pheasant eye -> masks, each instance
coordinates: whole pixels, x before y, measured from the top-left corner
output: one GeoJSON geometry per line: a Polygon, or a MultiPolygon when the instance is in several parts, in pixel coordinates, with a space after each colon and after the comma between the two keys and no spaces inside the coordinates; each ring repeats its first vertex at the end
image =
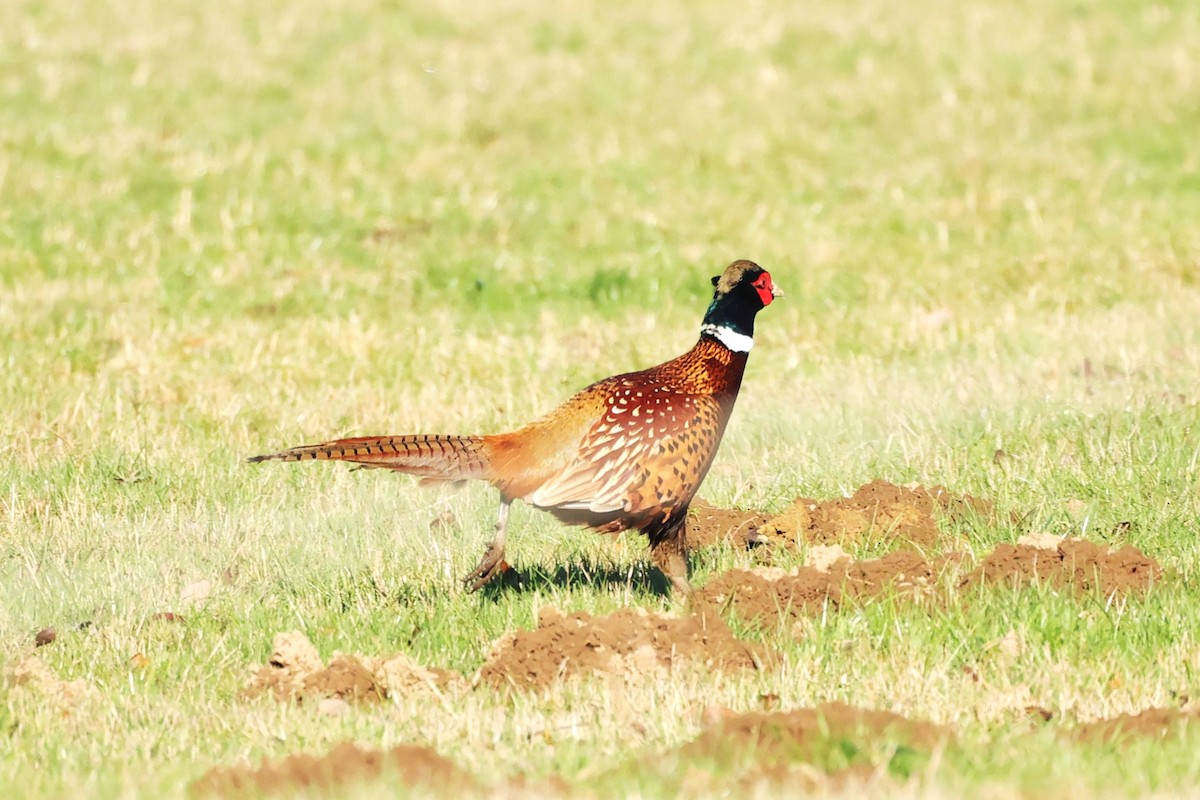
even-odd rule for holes
{"type": "Polygon", "coordinates": [[[775,290],[769,273],[764,271],[760,276],[753,281],[751,285],[755,288],[764,307],[770,304],[775,297],[775,290]]]}

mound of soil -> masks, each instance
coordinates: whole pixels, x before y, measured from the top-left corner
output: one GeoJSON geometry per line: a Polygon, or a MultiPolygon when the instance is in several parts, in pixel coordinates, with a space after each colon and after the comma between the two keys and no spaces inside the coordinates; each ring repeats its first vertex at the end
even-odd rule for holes
{"type": "Polygon", "coordinates": [[[604,673],[627,677],[688,664],[723,670],[766,667],[777,662],[777,654],[765,647],[737,639],[723,620],[715,614],[696,614],[681,618],[659,616],[638,608],[623,609],[605,617],[594,617],[582,611],[567,615],[548,607],[539,614],[537,629],[510,632],[497,641],[477,676],[477,681],[500,687],[510,686],[522,689],[543,689],[571,676],[604,673]]]}
{"type": "Polygon", "coordinates": [[[851,497],[819,501],[808,498],[797,498],[789,509],[778,515],[769,516],[762,512],[715,508],[703,500],[696,500],[689,517],[687,536],[690,547],[703,548],[722,542],[743,546],[753,543],[770,543],[794,547],[800,544],[848,544],[881,541],[927,549],[937,544],[940,534],[936,521],[939,516],[962,517],[970,514],[989,516],[995,513],[991,502],[963,494],[955,494],[940,486],[928,488],[919,485],[899,486],[880,479],[860,487],[851,497]]]}
{"type": "Polygon", "coordinates": [[[810,764],[827,773],[835,773],[845,777],[863,777],[878,767],[906,775],[916,769],[934,749],[953,738],[949,730],[925,721],[916,721],[885,711],[862,709],[839,703],[829,703],[813,708],[806,708],[785,712],[757,712],[721,715],[694,740],[678,749],[679,756],[689,760],[702,760],[719,768],[753,765],[756,771],[803,763],[810,764]]]}
{"type": "Polygon", "coordinates": [[[15,693],[29,693],[40,699],[53,702],[65,710],[98,695],[96,688],[83,679],[64,681],[38,656],[29,656],[7,665],[4,670],[5,684],[13,689],[15,693]]]}
{"type": "Polygon", "coordinates": [[[944,558],[931,563],[914,550],[899,550],[877,559],[854,562],[840,558],[824,570],[813,567],[803,567],[791,573],[774,570],[731,570],[717,576],[696,593],[701,608],[731,609],[744,620],[762,625],[819,614],[826,608],[834,610],[849,602],[877,596],[884,593],[915,594],[931,592],[949,559],[944,558]]]}
{"type": "Polygon", "coordinates": [[[464,681],[460,673],[449,670],[423,667],[401,653],[388,659],[335,653],[326,666],[310,641],[300,632],[277,633],[273,642],[273,652],[267,664],[258,668],[244,692],[245,696],[252,698],[269,694],[280,700],[295,699],[299,700],[335,697],[347,701],[378,702],[394,694],[407,695],[415,692],[452,690],[464,686],[464,681]]]}
{"type": "Polygon", "coordinates": [[[731,542],[744,547],[757,529],[770,521],[771,515],[763,511],[730,509],[717,507],[700,498],[696,498],[689,509],[686,535],[688,544],[691,549],[700,549],[713,546],[723,542],[731,542]]]}
{"type": "Polygon", "coordinates": [[[1193,710],[1183,710],[1172,708],[1151,708],[1136,714],[1127,714],[1082,725],[1075,729],[1075,735],[1080,741],[1093,742],[1114,743],[1129,737],[1148,737],[1161,739],[1180,734],[1188,727],[1200,723],[1200,713],[1193,710]]]}
{"type": "Polygon", "coordinates": [[[793,546],[803,543],[814,544],[853,543],[886,541],[927,550],[937,544],[940,534],[935,519],[940,515],[961,516],[967,514],[991,515],[993,511],[991,502],[964,495],[955,494],[940,486],[929,488],[918,485],[898,486],[883,480],[875,480],[861,487],[850,497],[817,502],[806,498],[796,499],[791,508],[759,527],[757,534],[768,541],[779,541],[793,546]]]}
{"type": "Polygon", "coordinates": [[[1115,551],[1083,539],[1052,540],[1048,543],[1028,544],[1000,544],[976,569],[962,578],[961,589],[983,583],[1003,582],[1016,586],[1040,582],[1059,588],[1071,587],[1080,592],[1098,590],[1106,596],[1140,594],[1162,577],[1162,569],[1159,563],[1129,544],[1115,551]]]}
{"type": "Polygon", "coordinates": [[[433,750],[415,745],[399,745],[385,752],[361,747],[353,743],[343,742],[324,755],[295,754],[276,761],[264,760],[259,767],[214,767],[190,786],[193,797],[220,796],[259,796],[269,794],[293,795],[305,789],[329,790],[349,783],[376,780],[386,774],[397,775],[407,786],[435,788],[440,792],[462,792],[479,788],[475,779],[433,750]]]}

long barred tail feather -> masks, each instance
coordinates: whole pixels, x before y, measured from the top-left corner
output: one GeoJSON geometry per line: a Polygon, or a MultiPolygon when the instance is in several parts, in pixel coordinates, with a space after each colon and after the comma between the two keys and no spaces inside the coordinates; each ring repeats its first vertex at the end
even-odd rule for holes
{"type": "Polygon", "coordinates": [[[282,461],[329,460],[352,462],[370,468],[390,469],[422,477],[424,482],[458,481],[470,479],[488,479],[490,472],[490,459],[485,436],[419,435],[347,438],[293,448],[277,453],[255,456],[247,460],[253,463],[272,460],[282,461]]]}

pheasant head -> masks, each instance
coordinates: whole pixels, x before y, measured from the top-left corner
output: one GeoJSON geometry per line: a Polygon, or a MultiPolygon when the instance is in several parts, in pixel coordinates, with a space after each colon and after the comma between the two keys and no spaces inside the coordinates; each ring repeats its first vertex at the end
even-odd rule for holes
{"type": "Polygon", "coordinates": [[[703,319],[701,334],[715,339],[733,352],[748,352],[753,345],[754,320],[757,313],[777,297],[782,297],[783,293],[774,283],[769,273],[756,264],[746,260],[738,260],[729,265],[721,275],[713,277],[712,282],[715,288],[713,299],[703,319]]]}

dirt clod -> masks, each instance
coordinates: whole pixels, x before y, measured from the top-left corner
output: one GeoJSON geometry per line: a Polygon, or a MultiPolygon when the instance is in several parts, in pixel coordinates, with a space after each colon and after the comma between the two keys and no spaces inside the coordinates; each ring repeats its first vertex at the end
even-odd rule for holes
{"type": "Polygon", "coordinates": [[[478,788],[475,779],[435,751],[415,745],[400,745],[385,751],[369,749],[345,741],[323,755],[295,754],[276,761],[264,760],[259,767],[214,767],[191,785],[191,793],[194,797],[221,796],[257,796],[265,794],[293,795],[298,791],[308,789],[329,790],[349,783],[377,780],[388,774],[397,775],[409,787],[436,787],[440,792],[455,793],[478,788]]]}
{"type": "Polygon", "coordinates": [[[839,545],[814,545],[810,547],[805,559],[805,566],[811,567],[820,572],[830,572],[839,562],[850,559],[849,554],[839,545]]]}
{"type": "Polygon", "coordinates": [[[941,515],[992,514],[994,509],[989,501],[953,493],[940,486],[928,488],[919,485],[899,486],[880,479],[861,486],[851,497],[818,502],[807,498],[798,498],[789,509],[759,527],[758,536],[795,546],[802,543],[817,544],[842,544],[881,540],[927,549],[937,544],[940,534],[935,520],[941,515]]]}
{"type": "Polygon", "coordinates": [[[303,633],[294,631],[277,634],[274,638],[272,653],[269,660],[269,666],[279,671],[279,674],[288,678],[310,674],[322,668],[323,662],[317,650],[303,633]]]}
{"type": "Polygon", "coordinates": [[[1046,723],[1051,721],[1054,716],[1053,712],[1043,707],[1034,705],[1030,705],[1024,709],[1025,715],[1030,720],[1039,723],[1046,723]]]}
{"type": "Polygon", "coordinates": [[[1200,721],[1200,714],[1195,711],[1185,711],[1174,708],[1151,708],[1136,714],[1127,714],[1082,725],[1075,729],[1075,736],[1083,741],[1094,742],[1114,743],[1129,737],[1148,737],[1161,739],[1180,733],[1184,728],[1195,725],[1200,721]]]}
{"type": "Polygon", "coordinates": [[[835,610],[847,602],[876,596],[890,591],[909,594],[931,590],[945,562],[941,561],[932,564],[914,550],[899,550],[877,559],[853,562],[842,558],[822,570],[812,567],[803,567],[791,573],[781,573],[777,570],[732,570],[718,575],[697,593],[698,601],[709,607],[731,608],[744,620],[764,624],[818,614],[824,609],[835,610]]]}
{"type": "Polygon", "coordinates": [[[1017,586],[1040,581],[1060,589],[1070,587],[1082,592],[1096,590],[1106,595],[1141,594],[1162,576],[1162,568],[1156,561],[1129,544],[1115,551],[1083,539],[1063,539],[1053,548],[1028,544],[1000,544],[977,569],[962,578],[961,589],[983,583],[1002,582],[1017,586]]]}
{"type": "Polygon", "coordinates": [[[39,656],[29,656],[6,666],[4,670],[4,677],[7,685],[17,691],[30,693],[38,697],[55,703],[60,707],[66,709],[74,706],[84,700],[97,695],[96,689],[82,678],[64,682],[39,656]]]}
{"type": "Polygon", "coordinates": [[[1055,551],[1064,542],[1065,537],[1043,532],[1024,534],[1017,539],[1017,545],[1033,547],[1038,549],[1055,551]]]}
{"type": "Polygon", "coordinates": [[[770,515],[762,511],[719,508],[700,498],[695,498],[689,510],[686,535],[688,546],[693,549],[700,549],[712,546],[722,542],[731,542],[739,546],[746,546],[749,539],[758,528],[770,520],[770,515]]]}
{"type": "Polygon", "coordinates": [[[53,628],[43,628],[35,635],[35,647],[42,647],[53,643],[57,637],[57,631],[53,628]]]}
{"type": "Polygon", "coordinates": [[[777,655],[763,646],[737,639],[723,620],[715,614],[697,614],[680,618],[660,616],[637,608],[624,609],[600,618],[580,611],[567,615],[549,607],[540,612],[537,629],[512,632],[499,639],[476,677],[482,683],[526,689],[544,689],[565,678],[599,672],[628,677],[684,664],[696,664],[718,669],[760,668],[775,661],[777,655]]]}
{"type": "Polygon", "coordinates": [[[699,759],[721,766],[743,765],[752,760],[756,770],[808,762],[826,772],[840,772],[862,766],[885,765],[891,770],[906,773],[917,767],[915,759],[922,758],[953,737],[949,730],[928,722],[912,720],[886,711],[862,709],[839,703],[827,703],[814,708],[804,708],[786,712],[754,712],[724,715],[707,726],[696,739],[680,748],[679,755],[688,760],[699,759]]]}
{"type": "Polygon", "coordinates": [[[341,699],[336,697],[326,697],[319,702],[317,707],[318,713],[324,716],[335,717],[342,716],[350,712],[350,705],[341,699]]]}
{"type": "Polygon", "coordinates": [[[440,691],[460,688],[464,683],[461,674],[455,671],[423,667],[402,653],[387,659],[375,657],[334,653],[327,665],[323,662],[315,648],[301,632],[288,632],[275,635],[271,657],[267,664],[257,669],[245,691],[246,696],[254,698],[268,693],[278,699],[337,698],[346,701],[380,701],[394,694],[406,695],[423,691],[440,691]]]}
{"type": "Polygon", "coordinates": [[[385,682],[378,680],[376,674],[363,663],[356,655],[335,655],[325,668],[305,676],[300,694],[304,695],[362,701],[381,701],[387,697],[387,687],[385,682]]]}

